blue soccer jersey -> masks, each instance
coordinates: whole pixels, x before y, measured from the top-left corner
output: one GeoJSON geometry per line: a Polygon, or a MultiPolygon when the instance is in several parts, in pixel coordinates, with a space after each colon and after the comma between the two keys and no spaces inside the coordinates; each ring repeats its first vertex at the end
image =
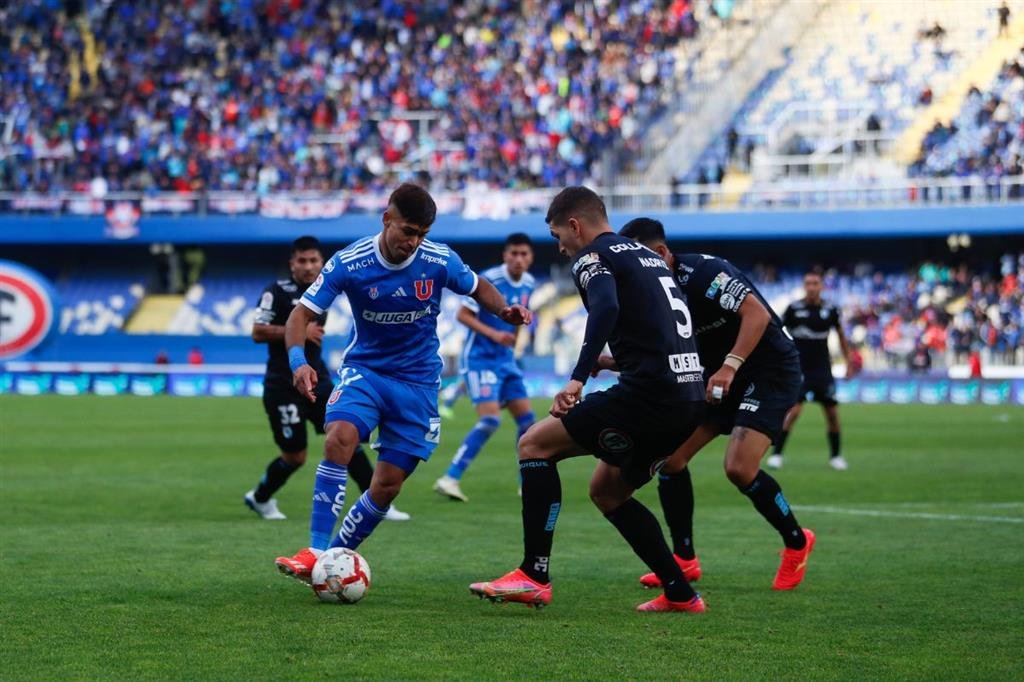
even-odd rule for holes
{"type": "MultiPolygon", "coordinates": [[[[505,298],[509,305],[518,304],[529,308],[529,300],[535,287],[535,280],[530,273],[524,272],[519,280],[513,280],[505,264],[485,270],[481,276],[490,281],[505,298]]],[[[514,349],[497,343],[469,329],[463,351],[462,362],[463,368],[478,361],[485,361],[489,364],[510,362],[514,362],[514,349]]],[[[516,326],[508,323],[489,311],[481,310],[479,304],[471,298],[466,298],[464,305],[475,312],[482,323],[499,331],[515,333],[516,326]]]]}
{"type": "Polygon", "coordinates": [[[442,368],[436,326],[442,291],[446,287],[457,294],[468,295],[476,290],[478,278],[447,245],[426,240],[403,263],[393,264],[385,260],[380,251],[379,234],[359,240],[330,257],[316,281],[304,292],[301,303],[318,314],[327,309],[335,298],[343,292],[348,296],[354,319],[354,333],[344,355],[343,363],[364,367],[380,375],[404,382],[428,386],[437,386],[442,368]]]}

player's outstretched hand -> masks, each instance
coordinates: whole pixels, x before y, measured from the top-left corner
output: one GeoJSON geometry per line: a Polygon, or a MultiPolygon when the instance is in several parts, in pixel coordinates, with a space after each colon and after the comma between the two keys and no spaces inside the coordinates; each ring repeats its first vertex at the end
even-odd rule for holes
{"type": "Polygon", "coordinates": [[[501,319],[510,324],[517,325],[528,325],[532,322],[533,316],[531,311],[519,304],[513,304],[502,309],[499,315],[501,319]]]}
{"type": "Polygon", "coordinates": [[[583,387],[582,383],[576,380],[570,380],[560,392],[555,396],[553,404],[549,412],[554,418],[561,418],[567,415],[570,409],[578,403],[581,397],[583,387]]]}
{"type": "Polygon", "coordinates": [[[613,356],[606,354],[601,354],[598,358],[593,369],[591,371],[591,376],[596,377],[602,370],[617,371],[618,368],[613,356]]]}
{"type": "Polygon", "coordinates": [[[723,365],[708,381],[706,388],[706,397],[707,401],[713,404],[718,404],[728,396],[731,385],[735,377],[735,370],[728,366],[723,365]]]}
{"type": "Polygon", "coordinates": [[[298,368],[293,375],[293,384],[296,389],[311,402],[316,403],[316,397],[314,390],[318,382],[318,378],[316,372],[310,365],[306,364],[298,368]]]}

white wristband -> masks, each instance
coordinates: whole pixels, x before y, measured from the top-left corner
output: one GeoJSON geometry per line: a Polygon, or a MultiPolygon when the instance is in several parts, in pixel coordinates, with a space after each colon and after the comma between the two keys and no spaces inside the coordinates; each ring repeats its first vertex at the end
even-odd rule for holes
{"type": "Polygon", "coordinates": [[[723,362],[723,366],[727,366],[735,370],[737,370],[741,367],[745,360],[745,359],[737,355],[733,354],[728,354],[725,358],[723,362]]]}

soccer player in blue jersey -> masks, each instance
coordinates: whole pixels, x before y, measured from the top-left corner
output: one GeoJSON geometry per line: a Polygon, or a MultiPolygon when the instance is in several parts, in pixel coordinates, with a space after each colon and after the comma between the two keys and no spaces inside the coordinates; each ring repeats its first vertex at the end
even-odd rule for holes
{"type": "MultiPolygon", "coordinates": [[[[457,317],[469,330],[462,356],[460,370],[478,415],[478,422],[465,438],[454,456],[446,474],[435,482],[433,490],[454,500],[469,501],[460,486],[461,477],[490,437],[499,428],[501,405],[506,407],[517,425],[517,441],[535,421],[522,375],[514,356],[517,328],[491,313],[480,311],[479,304],[468,298],[457,317]]],[[[506,240],[503,253],[503,264],[484,271],[482,277],[493,283],[508,301],[527,307],[536,282],[528,270],[533,260],[532,242],[525,233],[513,233],[506,240]]]]}
{"type": "Polygon", "coordinates": [[[317,468],[312,503],[309,545],[292,556],[280,557],[274,562],[281,572],[308,582],[318,554],[330,546],[356,548],[373,531],[418,463],[427,460],[440,439],[440,418],[436,410],[441,366],[436,324],[443,287],[472,298],[484,309],[512,325],[529,324],[532,314],[519,303],[508,304],[495,286],[469,269],[448,246],[425,239],[436,216],[436,204],[425,189],[409,183],[400,186],[389,196],[381,233],[359,240],[332,256],[286,321],[285,338],[294,385],[309,401],[316,401],[317,372],[307,363],[304,348],[307,324],[325,311],[339,294],[347,294],[353,313],[356,328],[343,360],[338,382],[327,402],[324,459],[317,468]],[[370,486],[348,511],[336,536],[333,529],[344,505],[347,467],[358,444],[367,440],[374,429],[378,429],[379,457],[370,486]]]}

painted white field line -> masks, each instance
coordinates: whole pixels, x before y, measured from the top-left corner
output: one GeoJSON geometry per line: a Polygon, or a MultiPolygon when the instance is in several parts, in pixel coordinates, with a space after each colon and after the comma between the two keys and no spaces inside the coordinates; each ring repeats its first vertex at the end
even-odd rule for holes
{"type": "Polygon", "coordinates": [[[849,508],[830,506],[801,505],[793,507],[798,511],[841,514],[859,516],[898,518],[906,518],[945,521],[969,521],[976,522],[1024,524],[1024,517],[1013,517],[978,515],[945,514],[921,512],[907,512],[849,508]]]}

